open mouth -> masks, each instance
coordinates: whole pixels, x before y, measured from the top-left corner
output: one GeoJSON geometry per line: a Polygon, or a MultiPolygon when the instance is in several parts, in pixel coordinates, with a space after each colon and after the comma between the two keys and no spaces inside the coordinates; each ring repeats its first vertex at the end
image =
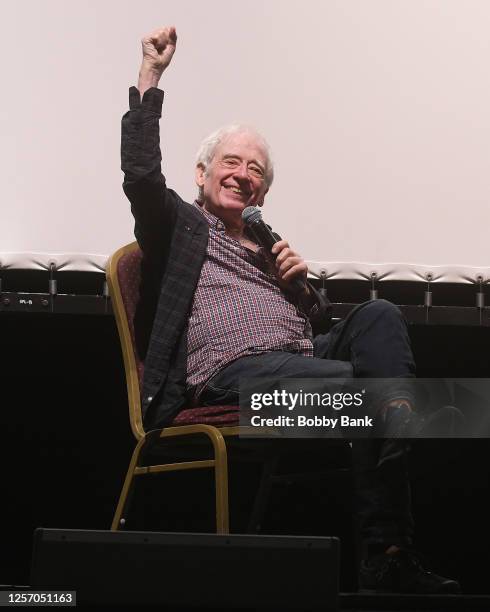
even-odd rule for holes
{"type": "Polygon", "coordinates": [[[235,186],[232,186],[224,185],[224,187],[227,191],[231,191],[233,193],[241,196],[248,197],[249,193],[244,191],[240,188],[235,186]]]}

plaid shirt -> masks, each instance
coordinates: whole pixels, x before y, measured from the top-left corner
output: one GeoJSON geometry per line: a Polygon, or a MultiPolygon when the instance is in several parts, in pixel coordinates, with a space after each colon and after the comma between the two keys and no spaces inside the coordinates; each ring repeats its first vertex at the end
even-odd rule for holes
{"type": "Polygon", "coordinates": [[[256,253],[246,248],[226,233],[224,223],[195,203],[209,225],[209,237],[206,256],[194,297],[188,328],[187,353],[187,381],[190,388],[198,393],[206,382],[216,373],[228,364],[242,356],[277,350],[300,353],[306,356],[313,356],[312,333],[308,319],[295,305],[288,301],[278,285],[276,276],[270,268],[268,261],[260,251],[256,253]]]}

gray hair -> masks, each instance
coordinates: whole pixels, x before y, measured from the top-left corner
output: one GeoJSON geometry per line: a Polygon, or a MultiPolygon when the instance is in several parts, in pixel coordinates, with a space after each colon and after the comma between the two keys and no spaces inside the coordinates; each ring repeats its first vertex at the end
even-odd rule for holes
{"type": "Polygon", "coordinates": [[[255,136],[264,149],[266,154],[265,183],[268,189],[273,181],[274,173],[273,164],[270,146],[262,135],[252,126],[240,124],[231,124],[222,127],[210,134],[202,141],[197,153],[196,160],[196,166],[202,165],[206,173],[207,168],[213,159],[218,145],[228,136],[232,134],[238,134],[245,133],[255,136]]]}

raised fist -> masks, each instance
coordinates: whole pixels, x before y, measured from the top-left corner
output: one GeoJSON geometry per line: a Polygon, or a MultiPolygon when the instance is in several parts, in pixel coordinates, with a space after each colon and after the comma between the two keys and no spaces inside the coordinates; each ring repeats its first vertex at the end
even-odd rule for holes
{"type": "Polygon", "coordinates": [[[156,30],[142,38],[143,66],[153,71],[160,76],[170,63],[176,48],[177,36],[175,27],[171,26],[156,30]]]}

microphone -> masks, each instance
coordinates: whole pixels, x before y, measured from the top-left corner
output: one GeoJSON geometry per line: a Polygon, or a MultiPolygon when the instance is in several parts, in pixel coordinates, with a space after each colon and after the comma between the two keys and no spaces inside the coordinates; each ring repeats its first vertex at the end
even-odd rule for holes
{"type": "MultiPolygon", "coordinates": [[[[271,248],[278,240],[270,229],[263,220],[260,209],[253,206],[247,206],[242,213],[242,219],[253,235],[257,243],[266,250],[268,255],[275,260],[276,256],[271,253],[271,248]]],[[[289,289],[295,293],[303,292],[306,288],[304,282],[298,278],[293,278],[289,283],[289,289]]]]}

